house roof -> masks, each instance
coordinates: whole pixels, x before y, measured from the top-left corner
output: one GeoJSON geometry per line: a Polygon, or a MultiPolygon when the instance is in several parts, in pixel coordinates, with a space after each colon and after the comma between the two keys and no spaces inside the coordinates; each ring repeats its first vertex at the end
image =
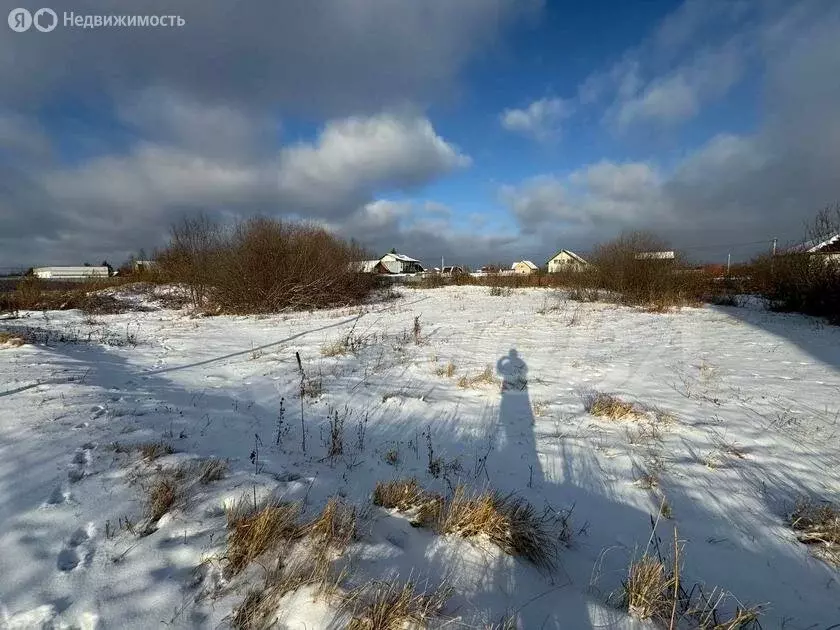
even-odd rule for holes
{"type": "Polygon", "coordinates": [[[840,251],[840,232],[826,238],[822,237],[798,243],[785,249],[780,253],[787,254],[818,253],[827,253],[840,251]]]}
{"type": "Polygon", "coordinates": [[[807,253],[819,253],[828,250],[834,251],[840,243],[840,233],[838,233],[820,242],[811,241],[807,243],[803,244],[807,253]]]}
{"type": "Polygon", "coordinates": [[[571,251],[565,249],[561,249],[550,258],[548,259],[547,263],[557,258],[559,255],[564,253],[570,256],[572,259],[581,264],[589,264],[583,258],[571,251]]]}
{"type": "Polygon", "coordinates": [[[536,270],[538,270],[538,266],[533,263],[532,261],[528,260],[520,260],[522,261],[517,261],[512,264],[511,268],[513,269],[518,264],[524,264],[531,269],[536,270]]]}
{"type": "Polygon", "coordinates": [[[382,257],[390,256],[397,260],[405,262],[421,262],[418,260],[410,257],[403,254],[397,254],[389,252],[382,257]]]}

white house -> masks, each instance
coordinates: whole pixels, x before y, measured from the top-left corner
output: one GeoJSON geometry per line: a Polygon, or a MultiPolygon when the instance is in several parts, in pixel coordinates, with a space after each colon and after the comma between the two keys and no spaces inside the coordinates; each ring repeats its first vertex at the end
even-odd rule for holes
{"type": "Polygon", "coordinates": [[[104,278],[109,278],[109,268],[104,266],[100,267],[96,267],[82,266],[78,267],[64,266],[54,266],[52,267],[44,267],[34,268],[33,272],[36,277],[43,279],[71,281],[79,281],[104,278]]]}
{"type": "Polygon", "coordinates": [[[134,260],[134,272],[140,273],[154,269],[156,266],[156,262],[152,260],[134,260]]]}
{"type": "Polygon", "coordinates": [[[379,261],[386,272],[393,274],[407,274],[420,273],[426,271],[419,261],[403,254],[393,253],[387,253],[379,261]]]}
{"type": "Polygon", "coordinates": [[[675,259],[675,251],[653,251],[651,252],[642,252],[635,254],[635,260],[671,260],[675,259]]]}
{"type": "Polygon", "coordinates": [[[569,250],[561,249],[551,258],[547,261],[548,273],[555,273],[565,271],[583,271],[589,264],[580,256],[569,250]]]}
{"type": "Polygon", "coordinates": [[[534,273],[538,271],[538,267],[531,261],[527,260],[523,260],[512,263],[511,269],[514,273],[519,274],[526,275],[534,273]]]}
{"type": "Polygon", "coordinates": [[[808,254],[812,257],[821,259],[828,262],[836,263],[840,263],[840,232],[824,240],[816,241],[810,241],[794,247],[789,250],[789,253],[803,253],[808,254]]]}
{"type": "Polygon", "coordinates": [[[379,259],[360,261],[350,263],[350,268],[355,271],[363,273],[396,274],[412,274],[421,273],[425,271],[424,267],[417,260],[405,255],[396,253],[388,253],[379,259]]]}

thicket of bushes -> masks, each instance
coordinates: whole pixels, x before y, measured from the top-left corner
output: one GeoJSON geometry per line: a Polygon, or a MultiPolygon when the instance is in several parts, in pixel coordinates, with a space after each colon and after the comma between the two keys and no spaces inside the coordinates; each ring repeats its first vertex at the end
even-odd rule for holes
{"type": "MultiPolygon", "coordinates": [[[[762,256],[752,262],[750,269],[752,291],[766,298],[774,310],[789,312],[797,312],[817,316],[827,317],[833,324],[840,324],[840,262],[830,260],[823,256],[799,252],[773,256],[762,256]]],[[[816,244],[840,232],[840,203],[821,210],[806,231],[806,238],[816,244]]]]}
{"type": "Polygon", "coordinates": [[[355,303],[365,298],[375,286],[376,278],[354,272],[349,263],[364,259],[364,252],[323,229],[309,224],[295,224],[267,218],[254,218],[229,226],[219,225],[204,217],[185,220],[173,228],[169,244],[156,256],[157,270],[163,280],[179,284],[187,291],[194,307],[229,313],[262,313],[293,309],[314,309],[355,303]]]}

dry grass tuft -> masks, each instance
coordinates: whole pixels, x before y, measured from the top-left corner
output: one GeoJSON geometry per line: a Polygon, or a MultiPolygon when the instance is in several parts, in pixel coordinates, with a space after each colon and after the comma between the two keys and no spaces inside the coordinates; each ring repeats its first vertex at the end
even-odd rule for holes
{"type": "Polygon", "coordinates": [[[14,347],[18,347],[24,345],[25,340],[22,336],[12,333],[4,331],[0,331],[0,346],[7,345],[14,347]]]}
{"type": "Polygon", "coordinates": [[[156,522],[173,507],[182,494],[182,489],[177,479],[172,475],[165,475],[158,478],[148,487],[146,499],[146,515],[151,523],[156,522]]]}
{"type": "Polygon", "coordinates": [[[549,401],[539,400],[535,400],[532,404],[532,409],[534,417],[543,417],[549,409],[551,404],[549,401]]]}
{"type": "Polygon", "coordinates": [[[163,456],[171,454],[175,452],[173,447],[167,443],[160,441],[158,442],[151,442],[140,444],[137,447],[143,459],[151,461],[163,456]]]}
{"type": "Polygon", "coordinates": [[[320,515],[307,525],[305,533],[310,540],[320,547],[342,552],[357,535],[357,512],[355,507],[349,505],[337,497],[332,497],[328,501],[320,515]]]}
{"type": "Polygon", "coordinates": [[[632,616],[642,620],[650,620],[657,626],[671,629],[682,628],[702,630],[745,630],[761,627],[758,622],[761,606],[746,607],[728,593],[716,587],[709,592],[699,583],[686,590],[681,572],[681,545],[678,541],[676,527],[674,537],[673,558],[664,558],[659,548],[658,538],[650,537],[656,554],[646,551],[642,556],[633,560],[630,565],[627,578],[622,585],[622,604],[632,616]],[[733,599],[736,603],[735,609],[728,603],[733,599]]]}
{"type": "Polygon", "coordinates": [[[615,396],[601,392],[592,391],[586,392],[583,396],[584,407],[587,412],[595,416],[608,418],[614,420],[626,420],[633,419],[643,416],[634,404],[622,400],[615,396]]]}
{"type": "Polygon", "coordinates": [[[790,518],[790,525],[797,535],[798,540],[805,544],[813,546],[815,554],[840,567],[840,508],[827,502],[819,503],[807,500],[801,500],[797,504],[790,518]]]}
{"type": "Polygon", "coordinates": [[[298,523],[301,507],[298,503],[285,503],[274,499],[270,499],[255,507],[251,497],[247,494],[226,510],[228,533],[226,555],[227,565],[226,570],[229,575],[236,575],[249,563],[270,549],[298,538],[301,534],[301,528],[298,523]]]}
{"type": "Polygon", "coordinates": [[[375,505],[389,509],[395,509],[405,512],[416,512],[415,522],[422,525],[429,525],[435,522],[439,517],[443,503],[443,498],[422,488],[415,479],[404,479],[387,482],[378,482],[374,490],[372,500],[375,505]]]}
{"type": "Polygon", "coordinates": [[[492,367],[488,364],[482,372],[475,376],[469,377],[465,375],[460,378],[457,385],[462,388],[468,388],[483,385],[492,385],[498,383],[498,379],[495,378],[492,367]]]}
{"type": "Polygon", "coordinates": [[[207,458],[198,460],[188,461],[177,468],[176,474],[179,478],[186,479],[193,479],[198,482],[205,485],[222,479],[229,473],[229,463],[225,460],[214,458],[207,458]]]}
{"type": "Polygon", "coordinates": [[[418,592],[412,580],[402,584],[392,582],[372,582],[351,595],[348,604],[351,608],[353,616],[347,627],[348,630],[402,630],[407,627],[425,626],[428,620],[440,612],[451,595],[451,589],[446,586],[439,587],[430,593],[418,592]]]}
{"type": "Polygon", "coordinates": [[[646,554],[631,563],[627,579],[623,585],[623,602],[632,616],[642,620],[652,620],[663,623],[669,622],[672,613],[678,577],[672,574],[660,559],[646,554]]]}
{"type": "Polygon", "coordinates": [[[235,611],[231,621],[231,627],[241,630],[276,628],[276,618],[279,600],[285,595],[306,586],[313,585],[318,587],[320,593],[333,594],[338,584],[330,579],[328,564],[321,563],[322,554],[313,555],[310,548],[295,549],[294,559],[288,561],[278,558],[276,567],[266,572],[264,584],[258,588],[250,590],[241,604],[235,611]]]}
{"type": "Polygon", "coordinates": [[[444,376],[448,378],[452,378],[456,370],[456,367],[454,363],[450,361],[449,363],[444,366],[440,366],[435,370],[436,375],[440,376],[444,376]]]}
{"type": "Polygon", "coordinates": [[[471,493],[462,485],[455,488],[452,498],[446,502],[437,523],[437,528],[441,533],[458,535],[467,538],[482,536],[486,537],[510,555],[524,557],[539,567],[553,568],[556,545],[550,534],[546,516],[538,514],[526,500],[511,495],[503,496],[496,492],[486,491],[479,493],[471,493]]]}

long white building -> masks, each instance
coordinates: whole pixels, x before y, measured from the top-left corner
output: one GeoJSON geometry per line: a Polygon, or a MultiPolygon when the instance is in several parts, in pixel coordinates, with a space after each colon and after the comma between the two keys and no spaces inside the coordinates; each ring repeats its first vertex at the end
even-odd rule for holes
{"type": "Polygon", "coordinates": [[[57,280],[76,281],[104,278],[109,278],[109,268],[104,266],[99,267],[79,266],[54,266],[52,267],[44,267],[34,268],[33,272],[36,277],[43,279],[57,280]]]}

